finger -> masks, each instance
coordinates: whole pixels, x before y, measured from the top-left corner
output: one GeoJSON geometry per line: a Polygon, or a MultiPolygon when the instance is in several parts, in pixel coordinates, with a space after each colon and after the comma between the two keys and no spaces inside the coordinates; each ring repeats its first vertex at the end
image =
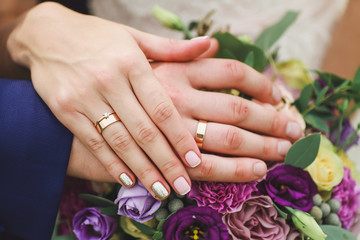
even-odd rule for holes
{"type": "Polygon", "coordinates": [[[255,98],[263,102],[275,104],[280,102],[281,98],[281,93],[277,86],[272,84],[272,82],[263,75],[245,64],[241,63],[240,61],[225,59],[201,59],[187,64],[187,76],[193,87],[199,89],[203,88],[208,89],[219,89],[234,88],[255,98]]]}
{"type": "MultiPolygon", "coordinates": [[[[192,167],[196,167],[201,160],[200,157],[200,152],[195,141],[188,130],[186,128],[180,116],[170,98],[160,84],[155,78],[154,74],[150,71],[140,72],[138,69],[137,73],[133,73],[129,74],[132,86],[137,98],[150,117],[152,121],[161,131],[166,137],[175,151],[184,163],[192,167]]],[[[130,118],[133,121],[124,124],[127,126],[131,124],[134,132],[139,132],[135,135],[144,134],[138,131],[146,126],[148,130],[156,129],[148,120],[145,120],[147,116],[142,116],[143,120],[130,118]],[[134,124],[137,120],[138,124],[134,124]]],[[[122,109],[128,109],[124,116],[131,116],[128,114],[134,114],[134,109],[137,109],[137,115],[131,115],[135,117],[144,115],[143,109],[136,106],[128,107],[130,106],[123,106],[122,109]]],[[[157,149],[165,148],[169,144],[164,143],[165,139],[162,134],[158,134],[158,130],[153,134],[157,134],[159,141],[160,146],[157,149]]],[[[149,148],[146,143],[150,141],[143,142],[143,137],[138,138],[143,149],[149,148]]],[[[127,95],[128,99],[134,98],[134,96],[127,95]]],[[[116,98],[111,101],[117,103],[116,98]]],[[[150,148],[149,151],[153,151],[150,148]]]]}
{"type": "Polygon", "coordinates": [[[98,133],[93,124],[87,117],[79,113],[72,116],[67,125],[70,131],[74,133],[79,139],[82,143],[101,163],[104,167],[115,180],[124,186],[129,187],[135,183],[135,177],[131,171],[112,150],[103,137],[98,133]],[[120,177],[123,173],[131,180],[132,184],[125,184],[121,181],[120,177]],[[76,128],[72,126],[77,126],[76,128]]]}
{"type": "Polygon", "coordinates": [[[219,47],[219,43],[218,42],[215,38],[211,38],[210,41],[210,46],[204,53],[199,56],[199,58],[211,58],[215,56],[217,52],[219,47]]]}
{"type": "Polygon", "coordinates": [[[221,157],[214,155],[206,154],[202,154],[202,163],[196,168],[186,168],[192,180],[206,181],[225,182],[246,182],[253,181],[259,179],[265,175],[267,169],[266,164],[262,161],[257,159],[245,158],[233,158],[221,157]]]}
{"type": "Polygon", "coordinates": [[[196,91],[191,91],[191,96],[192,102],[190,111],[191,115],[194,119],[203,119],[209,121],[234,125],[248,130],[273,136],[289,139],[293,141],[301,137],[302,131],[300,126],[295,119],[291,119],[285,114],[277,112],[275,109],[262,106],[246,99],[228,94],[214,92],[196,91]]]}
{"type": "MultiPolygon", "coordinates": [[[[253,133],[234,126],[210,122],[207,123],[206,131],[202,145],[202,149],[211,152],[219,153],[236,156],[251,157],[269,161],[278,161],[283,160],[287,152],[291,146],[291,142],[287,140],[283,139],[264,136],[253,133]]],[[[186,121],[188,127],[192,132],[194,137],[196,136],[196,132],[198,121],[190,119],[186,121]]]]}
{"type": "Polygon", "coordinates": [[[191,40],[180,40],[165,38],[139,31],[130,27],[124,26],[131,34],[135,39],[147,58],[158,61],[186,61],[191,60],[198,57],[208,49],[210,45],[210,41],[208,37],[200,38],[195,38],[191,40]]]}
{"type": "MultiPolygon", "coordinates": [[[[144,111],[141,105],[137,103],[137,100],[130,90],[125,91],[124,88],[118,92],[118,95],[111,94],[107,94],[107,99],[124,124],[135,141],[158,168],[167,181],[174,189],[178,193],[182,195],[186,194],[190,189],[190,185],[191,183],[183,165],[176,155],[166,139],[161,132],[144,111]]],[[[135,168],[143,168],[143,165],[134,163],[134,156],[130,150],[126,149],[122,152],[130,152],[127,157],[123,156],[119,153],[136,175],[135,168]],[[130,162],[126,159],[131,159],[130,162]]],[[[149,167],[141,171],[140,177],[144,177],[147,175],[152,174],[151,168],[149,167]]],[[[114,135],[113,138],[122,133],[118,129],[116,132],[112,131],[114,135]]],[[[199,162],[200,161],[199,157],[192,151],[194,153],[189,157],[194,158],[194,154],[199,162]]],[[[192,141],[193,140],[191,135],[187,130],[186,132],[192,141]]],[[[114,140],[108,139],[111,145],[114,140]]],[[[178,144],[183,144],[187,140],[183,139],[185,141],[178,144]]],[[[190,159],[187,155],[185,159],[190,159]]],[[[160,184],[156,184],[157,187],[160,184]]],[[[157,188],[162,188],[161,186],[157,188]]]]}

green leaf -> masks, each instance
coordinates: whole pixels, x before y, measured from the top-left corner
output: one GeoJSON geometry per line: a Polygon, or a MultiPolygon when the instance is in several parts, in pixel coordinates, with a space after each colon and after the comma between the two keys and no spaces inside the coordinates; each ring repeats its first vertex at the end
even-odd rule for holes
{"type": "Polygon", "coordinates": [[[323,231],[327,236],[326,240],[356,240],[356,237],[350,232],[340,227],[329,225],[320,225],[320,226],[323,231]]]}
{"type": "Polygon", "coordinates": [[[322,88],[323,88],[320,83],[319,80],[315,80],[314,83],[314,89],[316,96],[318,96],[322,88]]]}
{"type": "Polygon", "coordinates": [[[284,217],[282,218],[287,219],[288,218],[288,214],[280,209],[274,202],[274,207],[277,211],[281,217],[284,217]]]}
{"type": "Polygon", "coordinates": [[[320,144],[320,134],[316,133],[318,134],[313,134],[309,135],[302,139],[294,143],[287,153],[285,160],[285,164],[300,168],[305,168],[311,164],[315,159],[318,153],[320,144]]]}
{"type": "Polygon", "coordinates": [[[51,240],[77,240],[77,239],[74,234],[70,233],[69,234],[58,236],[52,237],[51,240]]]}
{"type": "Polygon", "coordinates": [[[253,67],[254,63],[254,53],[252,52],[250,52],[247,56],[244,61],[244,63],[251,67],[253,67]]]}
{"type": "Polygon", "coordinates": [[[329,128],[324,119],[320,116],[312,111],[304,116],[304,119],[306,122],[307,123],[313,127],[323,132],[329,132],[329,128]]]}
{"type": "Polygon", "coordinates": [[[352,90],[356,91],[360,91],[360,67],[358,67],[357,71],[354,77],[352,85],[352,90]]]}
{"type": "Polygon", "coordinates": [[[102,209],[101,209],[100,213],[105,214],[103,215],[116,216],[119,214],[117,214],[118,212],[118,207],[115,205],[107,207],[106,207],[102,209]]]}
{"type": "Polygon", "coordinates": [[[325,96],[329,89],[328,85],[327,87],[326,85],[318,94],[316,99],[315,101],[315,105],[319,105],[323,100],[325,96]]]}
{"type": "Polygon", "coordinates": [[[312,88],[313,90],[312,84],[309,84],[305,86],[302,91],[299,98],[294,103],[297,108],[298,108],[299,112],[304,112],[306,109],[310,100],[311,100],[312,96],[312,88]]]}
{"type": "Polygon", "coordinates": [[[108,207],[112,206],[116,206],[116,204],[110,200],[102,197],[90,194],[79,194],[80,199],[81,198],[90,204],[94,206],[108,207]]]}
{"type": "Polygon", "coordinates": [[[235,36],[229,33],[225,33],[217,32],[212,36],[217,39],[219,43],[219,49],[216,55],[217,58],[225,58],[236,59],[244,63],[248,55],[249,55],[252,51],[254,55],[253,68],[260,72],[264,70],[268,64],[268,60],[262,50],[256,46],[251,44],[245,43],[241,41],[235,36]]]}
{"type": "Polygon", "coordinates": [[[286,13],[282,19],[273,25],[265,29],[259,36],[255,41],[255,45],[259,47],[264,51],[266,51],[271,48],[274,43],[280,38],[287,29],[288,27],[294,23],[297,18],[300,12],[296,12],[290,11],[286,13]]]}
{"type": "Polygon", "coordinates": [[[135,225],[136,229],[137,228],[142,232],[145,234],[150,235],[154,235],[157,231],[154,229],[144,224],[138,222],[132,219],[129,220],[135,225]]]}
{"type": "Polygon", "coordinates": [[[163,233],[158,231],[153,235],[152,239],[155,240],[162,240],[163,238],[163,233]]]}

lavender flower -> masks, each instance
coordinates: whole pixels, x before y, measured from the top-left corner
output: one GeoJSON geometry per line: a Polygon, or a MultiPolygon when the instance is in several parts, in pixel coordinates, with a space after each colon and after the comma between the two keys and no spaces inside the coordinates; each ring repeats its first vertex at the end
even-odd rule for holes
{"type": "Polygon", "coordinates": [[[84,239],[93,240],[97,239],[100,240],[104,240],[108,239],[113,235],[117,228],[117,221],[116,217],[100,214],[101,207],[89,207],[77,212],[73,219],[73,231],[75,235],[78,239],[84,239]]]}
{"type": "MultiPolygon", "coordinates": [[[[352,135],[355,130],[352,126],[349,119],[343,120],[342,131],[340,135],[340,139],[338,143],[338,146],[340,146],[345,143],[346,140],[352,135]]],[[[348,150],[351,146],[356,145],[357,145],[359,141],[359,137],[357,135],[355,139],[355,140],[347,145],[345,146],[344,151],[348,150]]],[[[337,129],[331,134],[330,139],[333,144],[337,143],[336,142],[336,140],[338,133],[338,129],[337,129]]]]}

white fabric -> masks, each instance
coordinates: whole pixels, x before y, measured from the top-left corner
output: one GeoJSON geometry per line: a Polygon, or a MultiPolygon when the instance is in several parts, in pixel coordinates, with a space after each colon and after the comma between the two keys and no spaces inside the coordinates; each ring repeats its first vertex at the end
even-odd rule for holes
{"type": "Polygon", "coordinates": [[[254,38],[267,26],[271,25],[282,17],[286,11],[291,10],[300,11],[301,13],[297,21],[282,38],[279,42],[281,48],[279,54],[280,60],[284,60],[292,58],[299,58],[305,62],[310,68],[317,68],[319,67],[326,48],[330,40],[331,29],[342,14],[347,4],[347,0],[245,0],[185,0],[179,1],[166,0],[90,0],[89,6],[93,14],[104,18],[122,23],[136,28],[140,30],[168,37],[182,38],[182,34],[165,28],[151,15],[152,9],[155,4],[177,13],[186,25],[192,20],[197,20],[202,18],[211,10],[215,9],[216,11],[212,18],[215,22],[213,30],[230,25],[233,34],[247,34],[254,38]]]}

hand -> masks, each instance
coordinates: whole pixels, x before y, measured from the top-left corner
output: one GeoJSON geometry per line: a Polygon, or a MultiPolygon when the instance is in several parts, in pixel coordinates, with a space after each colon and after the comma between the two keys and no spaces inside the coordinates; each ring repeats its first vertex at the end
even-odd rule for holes
{"type": "Polygon", "coordinates": [[[50,108],[55,115],[83,144],[102,164],[113,178],[124,185],[131,186],[135,181],[134,173],[152,194],[160,198],[165,197],[170,190],[168,183],[180,194],[185,194],[190,188],[190,181],[185,169],[179,158],[189,167],[194,167],[200,163],[200,153],[194,139],[184,125],[171,100],[155,77],[147,59],[163,61],[184,61],[197,57],[209,47],[209,38],[191,41],[178,41],[161,38],[135,30],[125,26],[94,17],[76,13],[54,3],[45,3],[31,9],[10,35],[7,43],[12,59],[17,63],[28,67],[31,71],[32,81],[37,92],[50,108]],[[108,126],[101,134],[96,131],[94,125],[105,112],[115,112],[120,120],[108,126]],[[182,188],[177,187],[181,182],[182,188]]]}
{"type": "MultiPolygon", "coordinates": [[[[195,169],[186,168],[190,176],[193,180],[214,181],[228,181],[239,182],[256,180],[262,177],[266,171],[266,166],[262,160],[271,160],[276,161],[283,160],[285,155],[291,144],[289,140],[293,141],[301,137],[302,131],[296,120],[284,114],[278,112],[273,108],[269,108],[241,98],[221,93],[200,91],[197,89],[215,89],[236,88],[264,102],[275,103],[280,98],[277,87],[262,75],[249,67],[237,61],[220,59],[203,59],[185,63],[152,63],[157,78],[165,88],[176,106],[188,128],[195,135],[197,124],[197,119],[209,120],[203,145],[203,150],[230,155],[232,157],[219,156],[212,154],[203,154],[201,164],[195,169]],[[260,135],[253,132],[265,134],[260,135]]],[[[106,181],[111,180],[106,172],[100,168],[87,165],[86,171],[80,167],[83,158],[91,158],[86,151],[75,139],[69,165],[68,173],[74,176],[100,181],[106,181]]],[[[89,163],[97,161],[90,160],[89,163]]]]}

